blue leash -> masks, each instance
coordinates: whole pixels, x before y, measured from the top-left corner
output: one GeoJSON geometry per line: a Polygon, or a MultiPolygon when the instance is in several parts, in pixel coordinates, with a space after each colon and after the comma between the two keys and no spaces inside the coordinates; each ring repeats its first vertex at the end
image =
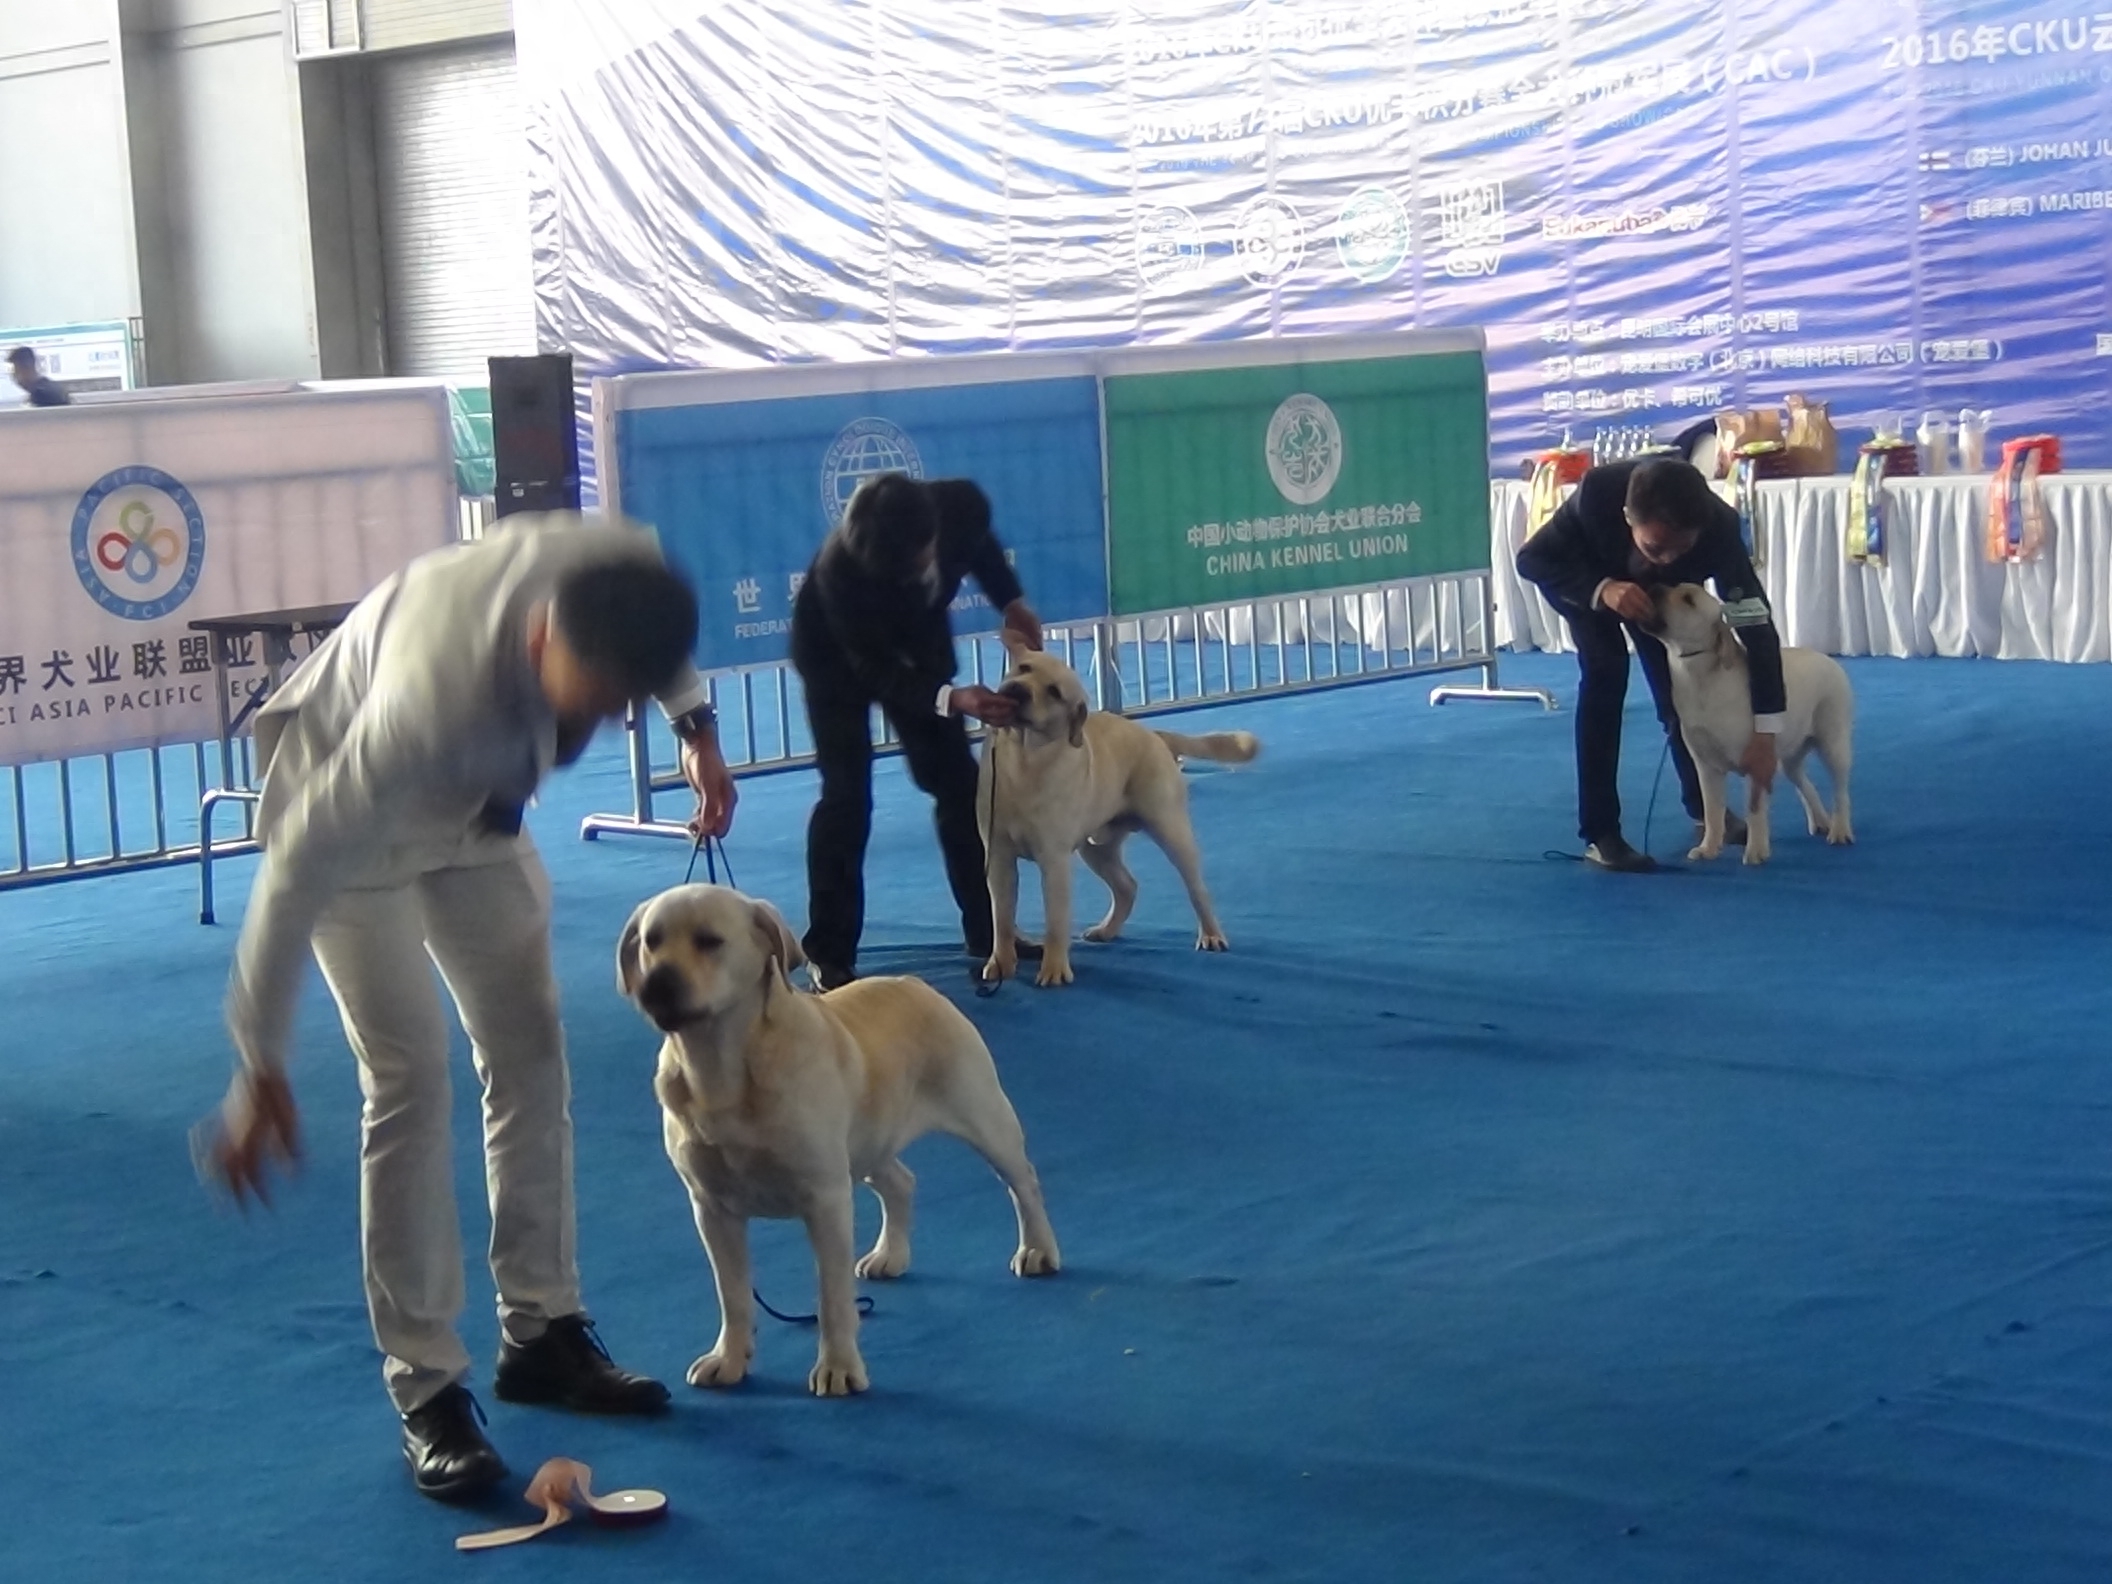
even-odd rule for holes
{"type": "Polygon", "coordinates": [[[685,874],[684,885],[692,883],[697,857],[701,853],[705,856],[709,883],[715,885],[719,884],[718,869],[723,864],[726,871],[725,883],[729,888],[738,889],[721,838],[701,833],[696,839],[685,874]]]}
{"type": "MultiPolygon", "coordinates": [[[[1667,736],[1653,782],[1652,793],[1647,809],[1642,852],[1648,856],[1651,830],[1653,826],[1655,806],[1661,789],[1664,771],[1670,755],[1671,739],[1667,736]]],[[[1585,862],[1584,855],[1550,849],[1542,855],[1550,860],[1585,862]]],[[[1656,872],[1683,873],[1685,865],[1660,862],[1656,872]]]]}

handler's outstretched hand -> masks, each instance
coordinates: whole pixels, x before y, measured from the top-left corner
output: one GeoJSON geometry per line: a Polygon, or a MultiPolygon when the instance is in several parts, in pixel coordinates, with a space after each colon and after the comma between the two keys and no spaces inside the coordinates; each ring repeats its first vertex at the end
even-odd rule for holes
{"type": "Polygon", "coordinates": [[[237,1075],[218,1118],[218,1130],[210,1140],[206,1165],[243,1208],[252,1193],[261,1204],[270,1204],[269,1181],[274,1160],[290,1168],[300,1160],[299,1119],[291,1088],[284,1074],[245,1071],[237,1075]]]}

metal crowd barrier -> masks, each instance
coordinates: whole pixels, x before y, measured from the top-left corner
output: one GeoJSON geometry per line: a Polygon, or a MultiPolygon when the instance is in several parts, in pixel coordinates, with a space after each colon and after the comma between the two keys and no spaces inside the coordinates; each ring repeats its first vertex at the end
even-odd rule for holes
{"type": "MultiPolygon", "coordinates": [[[[1456,699],[1516,700],[1555,708],[1553,696],[1542,689],[1507,688],[1499,685],[1491,573],[1474,569],[1311,594],[1233,602],[1049,628],[1046,646],[1079,673],[1104,709],[1143,715],[1446,672],[1480,671],[1480,684],[1439,686],[1429,696],[1433,705],[1456,699]]],[[[721,750],[737,774],[752,775],[797,769],[814,763],[796,676],[786,663],[716,673],[708,679],[719,714],[721,750]]],[[[665,818],[655,808],[659,793],[686,792],[671,733],[656,709],[635,710],[628,724],[633,807],[626,813],[591,814],[581,825],[584,840],[612,833],[689,838],[681,817],[665,818]]],[[[982,635],[961,641],[963,677],[982,686],[996,682],[1007,666],[996,636],[982,635]]],[[[899,751],[877,711],[874,744],[881,753],[899,751]]]]}
{"type": "MultiPolygon", "coordinates": [[[[1241,601],[1051,628],[1047,645],[1085,678],[1102,708],[1147,715],[1273,696],[1450,672],[1480,671],[1480,683],[1437,686],[1429,700],[1503,699],[1555,704],[1545,691],[1500,686],[1489,572],[1467,571],[1312,594],[1241,601]]],[[[255,792],[251,742],[244,736],[223,766],[218,742],[183,744],[10,768],[0,780],[0,890],[197,861],[207,888],[211,861],[256,851],[250,828],[255,792]],[[212,815],[230,803],[242,811],[240,834],[214,835],[212,815]]],[[[796,675],[785,663],[714,674],[709,680],[721,716],[721,747],[738,775],[797,770],[814,762],[796,675]]],[[[683,789],[674,740],[655,709],[637,712],[628,732],[633,807],[626,813],[593,814],[582,825],[584,839],[612,833],[686,837],[685,807],[669,818],[655,806],[660,794],[683,789]]],[[[1000,642],[988,635],[962,641],[964,678],[991,686],[1007,669],[1000,642]]],[[[463,537],[479,537],[491,520],[490,501],[466,500],[462,516],[463,537]]],[[[874,738],[881,753],[899,751],[882,721],[874,738]]]]}

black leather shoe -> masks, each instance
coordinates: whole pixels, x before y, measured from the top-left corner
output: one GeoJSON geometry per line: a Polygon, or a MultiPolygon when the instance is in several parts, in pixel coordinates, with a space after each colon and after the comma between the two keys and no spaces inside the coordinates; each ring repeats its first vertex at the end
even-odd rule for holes
{"type": "Polygon", "coordinates": [[[507,1477],[507,1466],[482,1431],[483,1414],[473,1395],[460,1384],[450,1384],[422,1405],[402,1415],[404,1457],[409,1464],[418,1491],[441,1501],[465,1501],[480,1495],[507,1477]]]}
{"type": "Polygon", "coordinates": [[[527,1345],[504,1341],[494,1379],[494,1392],[501,1400],[518,1403],[556,1405],[576,1412],[619,1415],[648,1415],[666,1409],[670,1395],[664,1384],[617,1368],[585,1315],[571,1315],[552,1320],[543,1335],[527,1345]]]}
{"type": "Polygon", "coordinates": [[[1616,833],[1589,844],[1584,855],[1586,862],[1605,870],[1624,873],[1650,873],[1657,868],[1656,861],[1648,855],[1632,848],[1620,834],[1616,833]]]}

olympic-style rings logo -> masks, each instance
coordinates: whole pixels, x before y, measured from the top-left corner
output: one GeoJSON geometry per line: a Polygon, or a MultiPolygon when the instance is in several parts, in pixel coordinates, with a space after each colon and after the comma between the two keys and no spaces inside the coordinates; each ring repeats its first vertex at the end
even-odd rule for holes
{"type": "Polygon", "coordinates": [[[126,620],[149,621],[163,617],[183,604],[196,587],[205,555],[205,524],[196,500],[180,482],[156,468],[128,467],[104,475],[83,495],[74,515],[71,552],[83,588],[102,607],[126,620]]]}

